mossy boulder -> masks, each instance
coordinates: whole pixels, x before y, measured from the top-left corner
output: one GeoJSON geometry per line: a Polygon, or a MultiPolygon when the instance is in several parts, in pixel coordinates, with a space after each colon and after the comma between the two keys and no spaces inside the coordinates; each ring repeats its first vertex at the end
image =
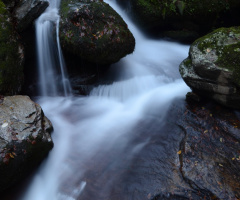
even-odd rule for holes
{"type": "Polygon", "coordinates": [[[50,134],[53,130],[51,122],[46,118],[40,106],[32,101],[28,96],[8,96],[6,97],[0,96],[0,148],[0,192],[10,187],[22,179],[27,175],[31,173],[34,168],[44,159],[53,146],[53,143],[50,134]]]}
{"type": "Polygon", "coordinates": [[[0,1],[0,94],[6,94],[11,95],[19,93],[21,89],[23,82],[23,68],[24,54],[22,45],[19,43],[18,36],[14,29],[13,25],[12,25],[8,10],[7,11],[6,7],[2,1],[0,1]]]}
{"type": "Polygon", "coordinates": [[[117,62],[123,57],[133,52],[135,45],[135,40],[132,34],[129,30],[126,23],[123,20],[110,6],[102,1],[94,0],[89,1],[87,0],[74,0],[76,1],[66,0],[67,1],[62,1],[60,11],[61,17],[59,34],[61,45],[64,51],[75,55],[82,59],[92,63],[103,64],[111,64],[117,62]]]}
{"type": "Polygon", "coordinates": [[[191,46],[189,52],[189,57],[183,61],[180,65],[180,72],[182,77],[189,87],[196,93],[210,98],[226,106],[234,108],[240,108],[240,43],[240,27],[233,27],[229,28],[222,28],[218,29],[207,35],[195,41],[191,46]]]}
{"type": "Polygon", "coordinates": [[[222,0],[155,0],[130,0],[132,7],[133,13],[135,13],[135,17],[145,28],[154,29],[160,31],[164,36],[168,36],[172,38],[185,41],[189,41],[197,39],[200,36],[210,31],[215,27],[226,26],[226,24],[230,24],[230,26],[239,25],[240,23],[240,15],[236,13],[236,9],[240,9],[240,1],[236,0],[228,0],[230,1],[222,0]],[[186,38],[185,33],[190,38],[186,38]]]}

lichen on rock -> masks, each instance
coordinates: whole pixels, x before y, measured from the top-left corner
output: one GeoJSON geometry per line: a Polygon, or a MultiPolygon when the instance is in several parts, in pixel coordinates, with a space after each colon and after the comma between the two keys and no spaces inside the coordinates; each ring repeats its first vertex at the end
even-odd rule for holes
{"type": "Polygon", "coordinates": [[[193,91],[200,94],[211,98],[224,105],[235,108],[240,108],[239,99],[240,101],[240,31],[240,27],[232,27],[230,28],[221,28],[214,31],[195,41],[191,46],[189,52],[189,57],[180,64],[180,72],[185,82],[191,87],[193,91]]]}

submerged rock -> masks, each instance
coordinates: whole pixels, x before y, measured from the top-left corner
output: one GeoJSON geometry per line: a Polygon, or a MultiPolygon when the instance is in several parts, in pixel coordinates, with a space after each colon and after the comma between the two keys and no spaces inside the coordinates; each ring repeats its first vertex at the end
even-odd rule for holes
{"type": "Polygon", "coordinates": [[[133,52],[135,45],[135,40],[132,34],[128,29],[127,25],[119,15],[107,4],[102,1],[94,0],[95,1],[81,0],[77,0],[73,1],[67,0],[62,2],[60,12],[61,16],[60,29],[60,39],[63,50],[75,55],[88,62],[100,64],[110,64],[116,62],[123,57],[133,52]]]}
{"type": "Polygon", "coordinates": [[[2,1],[0,1],[0,57],[0,94],[12,95],[20,92],[22,87],[23,81],[23,76],[24,78],[23,71],[24,53],[23,46],[19,42],[19,36],[15,31],[12,23],[11,22],[10,14],[9,13],[2,1]]]}
{"type": "Polygon", "coordinates": [[[226,106],[234,108],[240,108],[240,37],[240,27],[234,27],[230,28],[222,28],[215,31],[195,41],[191,46],[189,52],[189,57],[183,61],[180,65],[180,72],[182,77],[189,87],[196,93],[200,95],[208,97],[226,106]]]}
{"type": "Polygon", "coordinates": [[[45,117],[43,112],[40,106],[32,101],[26,96],[14,96],[2,97],[1,95],[0,102],[0,171],[0,192],[8,188],[23,178],[33,170],[33,168],[43,160],[46,156],[49,151],[53,147],[53,143],[50,134],[53,128],[51,122],[45,117]]]}

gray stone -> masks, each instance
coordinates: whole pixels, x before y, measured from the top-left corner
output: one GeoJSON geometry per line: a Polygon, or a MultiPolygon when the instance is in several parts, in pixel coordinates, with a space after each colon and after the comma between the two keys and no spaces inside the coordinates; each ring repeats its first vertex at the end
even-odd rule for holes
{"type": "Polygon", "coordinates": [[[0,180],[0,191],[6,189],[15,183],[23,178],[26,174],[30,173],[32,169],[44,159],[49,151],[53,147],[53,143],[50,134],[53,129],[50,121],[45,117],[43,112],[40,106],[32,101],[28,96],[9,96],[7,97],[1,97],[0,108],[0,180]]]}
{"type": "Polygon", "coordinates": [[[49,2],[40,0],[22,0],[15,9],[14,12],[14,16],[17,20],[17,28],[20,32],[24,30],[30,26],[33,22],[36,19],[42,14],[49,5],[49,2]]]}
{"type": "Polygon", "coordinates": [[[187,84],[194,92],[203,96],[208,97],[226,106],[236,108],[240,108],[239,100],[240,98],[240,91],[239,93],[240,85],[240,50],[240,27],[233,27],[231,28],[222,28],[215,31],[195,41],[191,46],[189,52],[189,57],[183,61],[180,65],[180,72],[182,77],[187,84]]]}

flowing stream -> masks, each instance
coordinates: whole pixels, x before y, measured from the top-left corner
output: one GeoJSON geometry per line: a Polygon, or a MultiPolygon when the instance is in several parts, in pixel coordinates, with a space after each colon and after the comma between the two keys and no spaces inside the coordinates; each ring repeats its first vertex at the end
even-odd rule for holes
{"type": "Polygon", "coordinates": [[[50,4],[46,11],[40,16],[36,22],[36,36],[38,61],[39,77],[39,83],[40,81],[39,87],[41,96],[56,96],[62,94],[65,96],[69,96],[71,93],[71,87],[68,79],[67,78],[64,60],[61,50],[60,45],[58,34],[59,28],[59,18],[58,11],[60,3],[60,0],[50,0],[50,4]],[[55,31],[56,34],[54,38],[53,33],[55,31]]]}
{"type": "Polygon", "coordinates": [[[160,40],[149,39],[140,32],[114,0],[105,0],[123,17],[136,40],[136,47],[134,53],[124,58],[119,62],[113,65],[108,74],[115,77],[115,81],[109,85],[102,85],[94,88],[89,96],[83,97],[77,97],[69,96],[70,88],[65,73],[62,77],[62,81],[66,83],[64,92],[67,97],[58,96],[59,91],[58,84],[53,82],[56,71],[55,65],[64,66],[60,48],[53,47],[53,39],[50,35],[50,31],[53,27],[53,23],[58,24],[59,18],[57,10],[60,2],[50,2],[52,6],[37,20],[37,34],[40,73],[41,89],[42,96],[37,101],[42,107],[46,116],[53,122],[54,130],[52,135],[54,143],[53,149],[34,177],[26,193],[21,199],[26,200],[71,200],[82,199],[86,200],[97,199],[109,199],[113,200],[122,199],[138,199],[131,197],[127,198],[119,197],[122,190],[127,183],[123,179],[125,172],[129,169],[133,158],[142,152],[159,130],[166,119],[164,117],[172,101],[177,98],[184,98],[189,89],[181,79],[178,70],[179,63],[187,56],[189,47],[181,44],[160,40]],[[60,61],[53,60],[56,52],[60,61]],[[108,198],[114,193],[115,197],[108,198]]]}

